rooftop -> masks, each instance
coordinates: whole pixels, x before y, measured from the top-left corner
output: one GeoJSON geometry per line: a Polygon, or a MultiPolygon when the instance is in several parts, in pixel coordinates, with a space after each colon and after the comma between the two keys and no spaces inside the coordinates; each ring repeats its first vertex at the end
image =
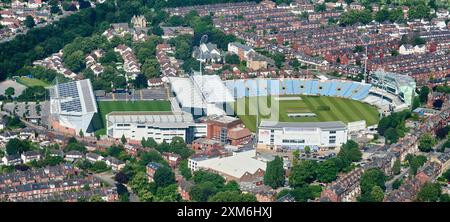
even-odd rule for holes
{"type": "Polygon", "coordinates": [[[262,120],[260,124],[260,127],[265,128],[318,128],[331,130],[332,129],[346,129],[347,127],[344,123],[340,121],[324,122],[279,122],[266,120],[262,120]]]}
{"type": "Polygon", "coordinates": [[[208,159],[200,159],[199,166],[202,168],[210,169],[219,172],[232,176],[236,178],[241,178],[246,172],[253,174],[259,169],[266,170],[266,163],[259,160],[255,159],[256,152],[253,148],[252,150],[234,153],[232,156],[224,157],[219,157],[208,159]]]}
{"type": "Polygon", "coordinates": [[[91,83],[89,79],[82,80],[58,84],[50,88],[51,113],[85,114],[97,112],[97,107],[94,96],[93,89],[91,83]]]}
{"type": "Polygon", "coordinates": [[[112,124],[119,123],[133,123],[152,124],[153,126],[164,127],[173,127],[175,122],[180,127],[188,127],[194,123],[193,117],[191,114],[184,112],[159,111],[155,112],[147,111],[138,111],[136,112],[112,112],[106,115],[107,122],[112,124]]]}

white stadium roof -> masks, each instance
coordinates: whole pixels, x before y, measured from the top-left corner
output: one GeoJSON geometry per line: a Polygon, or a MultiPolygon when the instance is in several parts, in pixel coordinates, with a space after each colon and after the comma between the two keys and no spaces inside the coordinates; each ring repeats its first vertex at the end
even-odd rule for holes
{"type": "Polygon", "coordinates": [[[184,112],[170,112],[172,111],[164,112],[150,112],[142,111],[140,112],[112,112],[108,114],[106,118],[109,124],[122,123],[129,123],[146,124],[151,125],[155,127],[166,128],[174,128],[174,126],[181,128],[187,128],[195,123],[191,114],[184,112]]]}
{"type": "Polygon", "coordinates": [[[226,103],[235,101],[233,97],[228,89],[217,75],[193,75],[192,78],[194,83],[199,90],[202,94],[204,98],[206,103],[226,103]]]}
{"type": "Polygon", "coordinates": [[[91,83],[89,79],[84,80],[76,81],[58,84],[50,88],[51,113],[60,114],[75,114],[77,115],[92,114],[97,112],[97,107],[91,83]]]}
{"type": "Polygon", "coordinates": [[[192,79],[187,78],[175,77],[168,77],[169,81],[171,85],[172,90],[176,95],[178,100],[182,107],[201,108],[206,108],[206,105],[203,101],[201,93],[198,88],[196,88],[191,80],[192,79]]]}

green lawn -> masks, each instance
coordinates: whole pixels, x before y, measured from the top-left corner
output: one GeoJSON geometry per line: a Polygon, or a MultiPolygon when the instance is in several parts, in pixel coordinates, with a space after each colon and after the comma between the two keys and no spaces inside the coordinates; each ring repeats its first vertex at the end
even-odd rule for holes
{"type": "Polygon", "coordinates": [[[101,101],[97,102],[98,108],[98,113],[94,115],[93,122],[93,126],[98,134],[106,134],[106,120],[105,118],[108,113],[115,111],[171,111],[171,105],[169,101],[156,100],[154,101],[137,101],[133,102],[129,101],[101,101]]]}
{"type": "Polygon", "coordinates": [[[50,84],[46,82],[39,79],[33,78],[21,77],[17,79],[18,82],[28,87],[38,86],[42,86],[45,87],[50,86],[50,84]]]}
{"type": "MultiPolygon", "coordinates": [[[[278,116],[279,122],[312,122],[335,121],[341,121],[345,123],[362,120],[366,120],[366,125],[373,125],[378,123],[379,119],[379,114],[376,108],[370,105],[357,101],[348,99],[322,96],[305,96],[301,95],[302,100],[279,100],[279,111],[275,111],[268,115],[260,115],[260,120],[269,118],[272,116],[278,116]],[[287,113],[297,113],[303,113],[309,112],[317,114],[317,117],[308,117],[292,118],[287,116],[287,113]]],[[[245,102],[245,115],[237,115],[251,131],[255,132],[256,124],[256,115],[250,115],[249,110],[257,110],[257,101],[249,98],[241,98],[237,102],[245,102]]],[[[270,99],[267,97],[262,97],[262,99],[266,99],[269,107],[270,107],[270,99]]],[[[236,108],[236,102],[232,107],[236,108]]]]}

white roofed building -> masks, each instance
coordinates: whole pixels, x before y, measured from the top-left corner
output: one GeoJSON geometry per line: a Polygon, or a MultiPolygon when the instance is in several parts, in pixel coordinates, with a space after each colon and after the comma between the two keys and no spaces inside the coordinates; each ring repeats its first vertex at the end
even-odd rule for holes
{"type": "Polygon", "coordinates": [[[229,90],[220,79],[219,76],[213,75],[195,75],[188,78],[173,77],[169,77],[169,81],[171,85],[172,91],[175,94],[177,101],[180,105],[183,111],[190,112],[195,116],[212,115],[226,115],[226,107],[228,103],[235,101],[229,90]]]}
{"type": "Polygon", "coordinates": [[[93,116],[97,111],[97,107],[91,83],[89,79],[58,84],[50,88],[50,112],[53,118],[53,127],[61,127],[74,130],[73,132],[77,133],[81,130],[86,133],[93,116]]]}
{"type": "Polygon", "coordinates": [[[264,175],[266,167],[266,162],[261,161],[256,158],[256,152],[253,148],[252,150],[248,150],[239,152],[234,152],[232,156],[223,157],[207,158],[200,157],[194,158],[189,158],[188,165],[189,168],[194,171],[201,170],[207,170],[215,172],[224,177],[228,181],[234,180],[239,183],[248,182],[261,182],[264,175]]]}
{"type": "Polygon", "coordinates": [[[173,112],[169,111],[159,112],[147,112],[112,112],[106,115],[107,136],[114,138],[121,138],[123,136],[128,139],[139,141],[143,138],[153,138],[158,143],[165,141],[169,143],[171,142],[173,137],[180,137],[184,139],[187,142],[193,141],[196,124],[191,114],[186,112],[173,112]]]}

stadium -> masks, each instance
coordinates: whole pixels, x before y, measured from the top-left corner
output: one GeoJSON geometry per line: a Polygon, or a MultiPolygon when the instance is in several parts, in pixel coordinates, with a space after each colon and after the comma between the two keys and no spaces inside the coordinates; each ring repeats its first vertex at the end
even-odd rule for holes
{"type": "MultiPolygon", "coordinates": [[[[334,80],[317,80],[295,79],[249,79],[247,80],[229,80],[224,82],[238,102],[244,100],[246,113],[238,115],[250,129],[255,130],[256,126],[256,115],[250,115],[249,111],[257,108],[254,100],[249,99],[253,97],[261,97],[268,100],[268,105],[271,106],[272,97],[280,97],[276,100],[279,104],[277,117],[280,122],[311,122],[342,121],[346,123],[356,121],[365,120],[369,126],[377,123],[379,118],[379,114],[376,108],[368,104],[363,103],[362,100],[367,97],[371,89],[371,85],[352,81],[334,80]]],[[[269,118],[265,115],[261,115],[260,119],[269,118]]]]}
{"type": "MultiPolygon", "coordinates": [[[[406,77],[397,78],[383,72],[376,72],[371,75],[371,83],[366,83],[335,79],[280,79],[262,78],[227,80],[222,80],[216,75],[195,75],[187,77],[170,77],[166,79],[166,86],[158,88],[145,89],[127,94],[93,92],[89,80],[57,85],[51,94],[51,100],[55,107],[68,101],[64,93],[68,91],[71,97],[76,97],[75,101],[80,101],[81,108],[77,108],[76,112],[66,113],[64,107],[51,109],[59,124],[67,129],[71,128],[73,134],[81,130],[86,132],[89,120],[94,117],[90,124],[97,133],[115,138],[124,135],[128,138],[138,140],[144,135],[162,135],[158,138],[168,140],[171,135],[182,136],[187,142],[206,134],[206,125],[197,120],[201,117],[226,115],[239,117],[247,128],[256,134],[267,147],[277,146],[300,148],[305,146],[320,147],[337,147],[346,142],[347,134],[371,128],[376,128],[380,116],[408,108],[415,95],[415,83],[406,77]],[[278,140],[272,140],[276,133],[278,140]]],[[[55,129],[59,125],[52,124],[55,129]]]]}

